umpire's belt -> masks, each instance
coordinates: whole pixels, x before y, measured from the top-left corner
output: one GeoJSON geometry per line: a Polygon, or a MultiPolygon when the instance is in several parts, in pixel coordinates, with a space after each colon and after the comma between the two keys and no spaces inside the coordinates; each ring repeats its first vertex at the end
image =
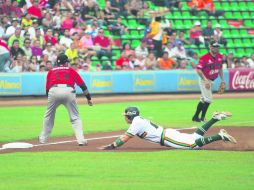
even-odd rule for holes
{"type": "Polygon", "coordinates": [[[55,84],[51,87],[72,87],[73,88],[70,84],[55,84]]]}

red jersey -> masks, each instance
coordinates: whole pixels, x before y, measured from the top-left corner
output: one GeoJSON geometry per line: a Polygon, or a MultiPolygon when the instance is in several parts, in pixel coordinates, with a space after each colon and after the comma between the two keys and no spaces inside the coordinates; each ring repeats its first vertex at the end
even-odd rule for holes
{"type": "Polygon", "coordinates": [[[46,84],[46,90],[49,90],[53,85],[58,84],[66,84],[70,85],[74,88],[75,83],[79,86],[80,86],[85,83],[84,82],[83,80],[77,72],[73,69],[69,67],[63,66],[59,66],[50,70],[47,75],[46,84]]]}
{"type": "Polygon", "coordinates": [[[214,58],[210,53],[206,53],[208,54],[203,55],[200,59],[197,65],[196,64],[196,69],[197,69],[201,70],[206,78],[213,81],[214,80],[218,77],[219,72],[222,67],[222,55],[218,53],[214,58]]]}

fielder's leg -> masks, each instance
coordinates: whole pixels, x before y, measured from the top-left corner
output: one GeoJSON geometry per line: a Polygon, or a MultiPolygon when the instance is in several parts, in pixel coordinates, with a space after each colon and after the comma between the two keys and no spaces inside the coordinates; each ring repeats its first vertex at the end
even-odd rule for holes
{"type": "Polygon", "coordinates": [[[51,132],[54,125],[54,124],[56,109],[59,105],[59,103],[56,96],[54,92],[54,89],[52,88],[49,93],[48,100],[48,105],[47,110],[44,116],[43,128],[41,133],[39,137],[39,142],[41,143],[45,143],[51,132]]]}
{"type": "Polygon", "coordinates": [[[193,117],[192,116],[192,121],[200,122],[199,115],[203,108],[204,104],[204,103],[200,101],[197,106],[196,111],[193,117]]]}
{"type": "Polygon", "coordinates": [[[80,119],[77,105],[76,98],[76,94],[71,92],[68,98],[68,102],[65,103],[65,105],[67,109],[69,114],[70,120],[72,124],[77,141],[80,146],[85,145],[87,145],[87,142],[84,137],[83,132],[83,127],[81,119],[80,119]]]}
{"type": "Polygon", "coordinates": [[[212,86],[213,82],[209,80],[210,87],[208,90],[205,86],[205,82],[201,79],[199,79],[199,83],[201,92],[201,102],[203,102],[203,106],[201,110],[202,114],[201,112],[201,121],[205,121],[206,112],[207,112],[209,106],[212,101],[212,86]]]}

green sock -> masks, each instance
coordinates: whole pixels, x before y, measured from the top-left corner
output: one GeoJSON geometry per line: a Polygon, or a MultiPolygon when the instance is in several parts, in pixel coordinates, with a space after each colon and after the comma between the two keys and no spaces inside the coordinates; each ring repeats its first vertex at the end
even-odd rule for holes
{"type": "Polygon", "coordinates": [[[201,147],[207,144],[211,143],[215,141],[222,140],[222,137],[218,134],[215,135],[207,137],[204,137],[200,138],[195,141],[196,145],[199,145],[197,146],[201,147]]]}
{"type": "Polygon", "coordinates": [[[217,120],[212,118],[212,119],[207,122],[197,129],[195,132],[196,133],[202,136],[203,136],[205,132],[207,132],[210,127],[215,123],[219,120],[217,120]]]}

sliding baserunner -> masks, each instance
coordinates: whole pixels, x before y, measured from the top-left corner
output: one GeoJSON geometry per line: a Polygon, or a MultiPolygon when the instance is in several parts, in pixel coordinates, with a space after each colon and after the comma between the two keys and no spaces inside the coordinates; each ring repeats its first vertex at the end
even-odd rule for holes
{"type": "Polygon", "coordinates": [[[124,115],[125,120],[130,126],[126,133],[121,136],[111,143],[111,144],[100,147],[100,149],[108,150],[115,149],[121,146],[135,136],[137,136],[151,142],[156,143],[161,145],[175,148],[180,149],[194,149],[199,148],[207,144],[217,141],[222,140],[225,142],[236,143],[236,140],[231,136],[223,129],[220,130],[218,134],[215,134],[211,136],[204,137],[204,135],[209,129],[212,125],[218,121],[225,119],[233,115],[229,112],[215,112],[210,120],[201,126],[202,127],[197,128],[195,132],[191,134],[185,133],[180,132],[174,129],[168,128],[164,129],[164,128],[151,122],[151,121],[141,117],[138,107],[129,107],[125,109],[124,115]]]}

